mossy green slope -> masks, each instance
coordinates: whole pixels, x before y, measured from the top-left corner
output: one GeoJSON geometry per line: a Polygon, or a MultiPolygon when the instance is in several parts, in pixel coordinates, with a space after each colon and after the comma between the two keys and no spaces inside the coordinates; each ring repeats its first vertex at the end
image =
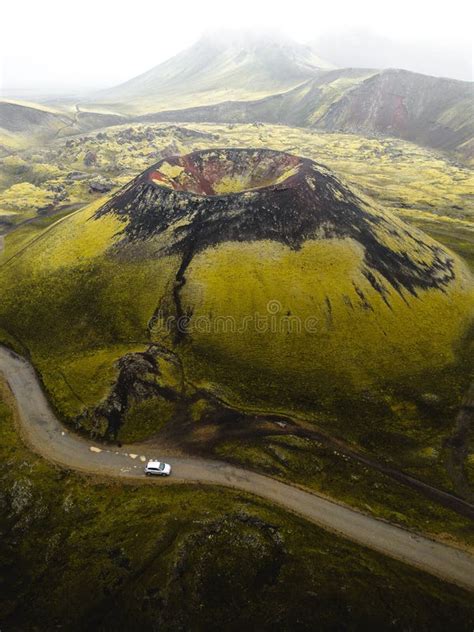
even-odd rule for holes
{"type": "MultiPolygon", "coordinates": [[[[319,185],[328,197],[321,208],[322,221],[301,238],[296,232],[286,236],[304,217],[296,207],[285,202],[278,225],[283,232],[276,237],[262,233],[266,226],[249,227],[249,222],[262,221],[255,206],[262,195],[300,195],[303,184],[312,192],[307,171],[291,161],[287,179],[277,178],[274,184],[258,191],[209,196],[176,192],[170,184],[161,187],[150,169],[121,195],[135,194],[138,186],[145,197],[127,202],[126,213],[114,210],[122,198],[114,198],[104,210],[99,202],[53,225],[35,243],[0,268],[1,292],[0,329],[31,353],[57,406],[68,418],[105,395],[115,372],[103,370],[89,397],[85,386],[105,357],[112,362],[125,353],[156,341],[175,348],[183,359],[188,377],[241,403],[260,402],[292,409],[372,389],[416,383],[420,389],[426,389],[425,378],[456,366],[464,348],[473,308],[472,279],[461,261],[432,239],[375,206],[371,201],[348,189],[319,165],[316,169],[319,185]],[[212,243],[195,212],[195,202],[224,201],[224,211],[215,212],[218,239],[212,243]],[[166,226],[161,230],[160,207],[142,207],[154,195],[172,195],[180,217],[166,216],[166,226]],[[190,254],[183,277],[183,252],[196,232],[208,240],[190,254]],[[186,330],[177,343],[175,333],[177,313],[176,290],[178,286],[180,311],[186,318],[186,330]],[[148,230],[151,221],[151,231],[137,236],[137,217],[148,230]],[[342,229],[339,216],[350,211],[355,213],[342,229]],[[247,229],[260,231],[260,238],[244,234],[247,229]],[[233,221],[243,221],[240,238],[233,221]],[[368,241],[359,236],[363,230],[371,237],[368,241]]],[[[215,175],[217,163],[225,158],[217,150],[201,164],[215,175]]]]}
{"type": "Polygon", "coordinates": [[[282,245],[267,241],[250,244],[229,243],[207,251],[198,256],[190,267],[184,292],[186,307],[193,310],[191,322],[192,352],[214,357],[214,362],[230,362],[266,373],[277,387],[279,383],[301,396],[318,398],[346,390],[359,391],[385,381],[395,384],[431,370],[435,371],[454,364],[468,324],[472,306],[467,273],[457,261],[456,280],[445,294],[438,290],[424,290],[415,297],[391,292],[389,305],[363,275],[363,250],[352,240],[333,239],[324,241],[307,241],[299,251],[292,251],[282,245]],[[202,319],[210,320],[211,326],[200,331],[202,319]],[[246,317],[257,317],[246,326],[246,317]]]}

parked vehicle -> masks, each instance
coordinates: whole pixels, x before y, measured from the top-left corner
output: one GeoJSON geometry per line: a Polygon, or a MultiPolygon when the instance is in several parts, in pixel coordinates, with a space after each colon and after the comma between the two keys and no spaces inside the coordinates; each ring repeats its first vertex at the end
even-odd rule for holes
{"type": "Polygon", "coordinates": [[[147,464],[144,469],[145,475],[150,476],[154,475],[157,476],[169,476],[171,473],[171,466],[166,463],[154,460],[150,460],[147,464]]]}

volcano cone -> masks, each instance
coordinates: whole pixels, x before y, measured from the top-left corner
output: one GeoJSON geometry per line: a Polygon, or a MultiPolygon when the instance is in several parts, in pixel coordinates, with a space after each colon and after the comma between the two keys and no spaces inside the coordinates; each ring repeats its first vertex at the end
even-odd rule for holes
{"type": "Polygon", "coordinates": [[[163,316],[176,320],[175,342],[182,343],[201,379],[245,382],[245,375],[263,374],[273,383],[315,394],[335,386],[360,388],[379,380],[394,380],[453,363],[456,350],[468,325],[471,284],[468,274],[459,260],[431,238],[377,207],[373,202],[347,186],[323,166],[304,158],[270,150],[227,149],[196,152],[163,160],[139,176],[96,214],[97,219],[112,214],[125,223],[115,251],[146,243],[159,258],[179,260],[169,296],[161,301],[154,334],[159,338],[163,316]]]}
{"type": "Polygon", "coordinates": [[[85,367],[99,351],[112,361],[132,348],[141,349],[154,342],[175,351],[179,356],[188,382],[214,389],[230,400],[285,409],[385,386],[433,391],[444,374],[459,365],[473,313],[472,279],[462,260],[425,234],[387,212],[318,163],[286,153],[261,149],[223,149],[201,151],[162,160],[145,171],[101,206],[96,204],[59,222],[3,269],[0,327],[26,344],[39,357],[55,357],[72,372],[79,356],[85,367]]]}

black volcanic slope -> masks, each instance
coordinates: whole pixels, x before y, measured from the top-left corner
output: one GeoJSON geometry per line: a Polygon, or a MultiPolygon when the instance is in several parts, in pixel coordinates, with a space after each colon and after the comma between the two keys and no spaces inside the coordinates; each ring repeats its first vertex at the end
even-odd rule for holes
{"type": "Polygon", "coordinates": [[[381,277],[400,293],[404,289],[416,296],[417,289],[443,288],[454,279],[453,260],[438,244],[375,207],[367,200],[350,189],[324,167],[310,160],[271,150],[223,149],[201,151],[162,160],[148,169],[117,194],[96,213],[97,218],[112,212],[124,221],[123,237],[125,241],[145,240],[166,233],[166,252],[183,254],[182,273],[189,264],[195,254],[219,243],[264,240],[281,242],[292,249],[299,249],[307,239],[350,238],[363,247],[365,265],[363,273],[374,288],[385,297],[387,290],[381,277]]]}

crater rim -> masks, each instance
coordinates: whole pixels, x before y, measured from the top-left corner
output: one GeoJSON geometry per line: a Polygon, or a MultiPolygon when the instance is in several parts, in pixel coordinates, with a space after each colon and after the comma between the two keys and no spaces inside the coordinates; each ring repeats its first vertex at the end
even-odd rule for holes
{"type": "Polygon", "coordinates": [[[310,160],[285,151],[268,148],[245,148],[225,147],[198,150],[185,154],[165,157],[148,169],[143,175],[148,182],[157,188],[186,197],[198,197],[203,199],[228,198],[250,194],[256,194],[283,188],[296,188],[302,177],[311,167],[310,160]],[[219,162],[222,168],[218,170],[219,162]]]}

